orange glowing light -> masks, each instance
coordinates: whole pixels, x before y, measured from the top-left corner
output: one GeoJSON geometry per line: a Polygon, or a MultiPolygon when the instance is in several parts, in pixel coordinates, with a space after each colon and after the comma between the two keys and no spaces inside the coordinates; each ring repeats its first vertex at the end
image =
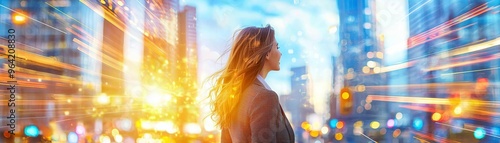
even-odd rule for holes
{"type": "Polygon", "coordinates": [[[436,114],[435,112],[432,116],[432,120],[435,121],[439,121],[441,119],[442,115],[441,114],[436,112],[436,114]]]}
{"type": "Polygon", "coordinates": [[[25,12],[21,10],[16,10],[14,11],[16,12],[12,13],[12,21],[13,23],[18,25],[25,24],[27,21],[27,17],[25,12]]]}
{"type": "Polygon", "coordinates": [[[457,115],[462,113],[462,108],[459,106],[454,109],[454,113],[457,114],[457,115]]]}
{"type": "Polygon", "coordinates": [[[302,122],[301,126],[303,129],[308,131],[309,129],[310,131],[311,126],[312,125],[307,122],[302,122]]]}
{"type": "Polygon", "coordinates": [[[5,138],[10,138],[11,136],[11,135],[8,131],[4,131],[4,133],[3,134],[5,138]]]}
{"type": "Polygon", "coordinates": [[[319,131],[311,131],[310,134],[312,137],[318,137],[319,135],[319,131]]]}
{"type": "Polygon", "coordinates": [[[396,129],[393,133],[393,137],[395,138],[399,136],[401,134],[401,130],[400,129],[396,129]]]}
{"type": "Polygon", "coordinates": [[[337,128],[339,129],[343,128],[344,124],[342,121],[338,121],[340,122],[337,122],[337,128]]]}
{"type": "Polygon", "coordinates": [[[343,137],[342,133],[336,133],[335,135],[335,139],[338,140],[342,140],[343,138],[343,137]]]}
{"type": "Polygon", "coordinates": [[[341,96],[342,96],[343,99],[348,99],[350,96],[348,92],[343,92],[341,96]]]}

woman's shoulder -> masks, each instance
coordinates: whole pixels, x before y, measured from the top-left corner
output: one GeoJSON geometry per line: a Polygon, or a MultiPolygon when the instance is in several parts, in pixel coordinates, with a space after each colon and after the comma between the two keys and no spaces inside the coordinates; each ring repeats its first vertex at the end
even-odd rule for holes
{"type": "Polygon", "coordinates": [[[252,84],[247,88],[245,93],[250,94],[256,94],[256,93],[260,95],[262,94],[267,95],[276,95],[277,97],[277,93],[272,90],[267,89],[262,85],[254,83],[255,84],[252,84]]]}
{"type": "Polygon", "coordinates": [[[269,90],[264,87],[254,84],[248,88],[247,92],[245,92],[245,96],[249,97],[252,100],[250,101],[257,100],[274,100],[278,101],[278,97],[277,93],[272,90],[269,90]]]}

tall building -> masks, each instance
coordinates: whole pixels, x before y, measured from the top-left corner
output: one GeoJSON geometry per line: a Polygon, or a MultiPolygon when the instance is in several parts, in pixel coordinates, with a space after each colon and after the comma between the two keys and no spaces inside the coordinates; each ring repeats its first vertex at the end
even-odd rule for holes
{"type": "Polygon", "coordinates": [[[464,102],[472,100],[477,101],[499,101],[498,95],[499,87],[491,84],[499,81],[499,69],[492,67],[497,67],[500,60],[494,55],[500,53],[499,43],[500,32],[498,10],[494,10],[500,3],[499,1],[478,0],[469,3],[449,1],[430,1],[424,4],[417,1],[409,1],[409,11],[414,12],[409,16],[410,26],[410,37],[408,41],[408,53],[408,62],[414,62],[413,67],[408,68],[409,84],[431,84],[439,86],[426,86],[416,89],[409,90],[410,95],[451,100],[450,105],[427,105],[433,109],[439,109],[434,112],[424,111],[413,111],[414,119],[423,121],[423,127],[413,127],[416,131],[428,133],[435,137],[439,137],[452,140],[458,140],[464,142],[499,142],[498,138],[487,136],[477,136],[477,131],[487,128],[491,130],[499,130],[498,122],[499,116],[495,115],[488,115],[483,118],[476,118],[481,115],[476,111],[483,110],[496,110],[480,105],[464,106],[464,102]],[[473,126],[472,130],[476,132],[465,132],[436,124],[435,122],[442,123],[449,123],[457,127],[473,126]],[[436,118],[436,114],[442,114],[443,118],[436,118]],[[461,83],[462,86],[454,84],[448,83],[461,83]],[[469,110],[461,110],[466,108],[469,110]]]}
{"type": "Polygon", "coordinates": [[[291,80],[291,93],[288,95],[284,95],[280,97],[283,102],[284,110],[292,117],[289,119],[294,126],[295,137],[297,142],[301,143],[306,142],[309,137],[304,138],[302,133],[308,133],[300,126],[302,123],[307,121],[307,117],[313,113],[314,113],[313,106],[310,101],[309,85],[309,78],[306,66],[298,67],[291,68],[292,73],[291,80]]]}
{"type": "Polygon", "coordinates": [[[197,65],[198,61],[197,38],[197,29],[196,12],[196,8],[192,6],[184,6],[181,12],[180,11],[178,16],[179,22],[179,45],[177,51],[177,55],[179,59],[180,68],[177,80],[181,86],[182,92],[181,99],[179,99],[178,106],[185,108],[181,112],[182,116],[179,118],[184,122],[180,124],[193,123],[197,123],[202,121],[198,119],[199,115],[199,106],[195,104],[195,100],[198,96],[197,79],[197,65]]]}
{"type": "MultiPolygon", "coordinates": [[[[391,1],[377,0],[375,2],[375,15],[377,16],[376,33],[381,51],[381,53],[376,55],[382,59],[381,66],[381,72],[383,72],[386,80],[386,84],[376,87],[367,88],[367,90],[373,90],[378,88],[386,93],[380,95],[387,95],[393,97],[399,98],[407,96],[415,96],[408,94],[407,88],[408,82],[407,68],[401,68],[401,65],[405,66],[407,61],[407,40],[409,36],[408,9],[408,0],[395,0],[391,1]]],[[[413,140],[411,136],[408,137],[394,136],[394,133],[406,134],[411,135],[411,110],[406,108],[398,108],[409,104],[410,103],[392,102],[385,102],[384,102],[388,108],[385,112],[387,115],[387,121],[382,123],[387,123],[386,129],[385,140],[395,142],[405,142],[413,140]]]]}
{"type": "MultiPolygon", "coordinates": [[[[339,31],[338,29],[340,43],[339,44],[341,54],[336,60],[340,65],[335,72],[333,77],[338,79],[333,79],[335,86],[342,85],[333,90],[339,93],[333,93],[337,102],[333,101],[331,103],[338,103],[336,111],[331,116],[331,120],[335,120],[342,121],[345,125],[346,130],[352,130],[354,122],[361,121],[366,123],[375,122],[387,122],[386,103],[374,102],[365,98],[370,94],[385,94],[384,91],[365,90],[365,87],[376,85],[385,85],[385,75],[381,71],[382,57],[381,59],[382,50],[378,43],[376,33],[375,10],[375,2],[371,0],[352,1],[338,0],[337,2],[339,14],[339,31]],[[344,95],[338,91],[349,93],[344,95]]],[[[343,140],[350,142],[363,142],[351,132],[345,132],[343,140]]],[[[382,139],[382,135],[374,130],[367,130],[372,139],[377,141],[382,139]]],[[[334,129],[336,126],[329,126],[334,129]]]]}
{"type": "MultiPolygon", "coordinates": [[[[190,92],[196,92],[197,74],[197,66],[198,58],[197,53],[198,55],[197,48],[197,32],[196,25],[197,27],[196,16],[196,8],[191,6],[185,6],[179,14],[179,40],[178,55],[181,60],[181,67],[182,75],[178,78],[183,78],[180,80],[184,80],[186,85],[190,92]]],[[[196,93],[189,93],[194,94],[196,93]]]]}

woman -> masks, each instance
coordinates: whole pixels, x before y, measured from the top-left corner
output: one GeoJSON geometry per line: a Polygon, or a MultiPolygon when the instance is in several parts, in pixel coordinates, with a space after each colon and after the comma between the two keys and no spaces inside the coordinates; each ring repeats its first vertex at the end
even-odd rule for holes
{"type": "Polygon", "coordinates": [[[215,80],[215,85],[210,89],[211,105],[211,115],[217,121],[217,125],[221,127],[222,131],[221,139],[223,143],[245,143],[256,142],[260,143],[269,142],[279,142],[281,143],[294,142],[294,134],[290,124],[283,111],[278,99],[278,95],[273,91],[270,88],[264,80],[269,72],[273,70],[276,71],[280,70],[279,61],[281,57],[281,53],[278,49],[278,43],[276,42],[274,29],[268,25],[262,28],[256,27],[248,27],[241,30],[233,41],[228,61],[226,65],[223,69],[212,76],[215,80]]]}

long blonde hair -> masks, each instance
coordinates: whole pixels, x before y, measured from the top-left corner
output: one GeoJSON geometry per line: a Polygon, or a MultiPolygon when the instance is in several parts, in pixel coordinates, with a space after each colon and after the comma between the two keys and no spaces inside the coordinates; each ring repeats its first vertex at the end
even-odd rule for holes
{"type": "Polygon", "coordinates": [[[269,25],[265,27],[247,27],[240,30],[235,38],[233,36],[233,42],[231,47],[228,61],[224,68],[211,76],[210,79],[215,80],[215,85],[211,87],[209,94],[211,109],[210,115],[222,129],[229,126],[230,121],[234,119],[234,109],[236,108],[240,101],[243,91],[253,83],[259,73],[263,68],[266,55],[271,51],[273,42],[275,41],[274,29],[269,25]]]}

